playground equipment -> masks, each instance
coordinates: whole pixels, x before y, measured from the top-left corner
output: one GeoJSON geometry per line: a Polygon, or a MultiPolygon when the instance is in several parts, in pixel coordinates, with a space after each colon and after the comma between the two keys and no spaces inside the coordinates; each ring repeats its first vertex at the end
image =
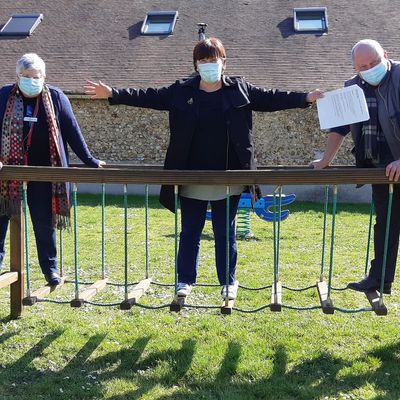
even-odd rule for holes
{"type": "MultiPolygon", "coordinates": [[[[116,306],[122,309],[129,309],[134,306],[150,309],[168,308],[174,312],[186,308],[220,309],[222,314],[229,314],[235,311],[246,313],[254,313],[268,308],[272,311],[280,311],[284,308],[299,310],[309,310],[320,309],[328,315],[337,311],[348,313],[372,311],[379,315],[387,315],[387,309],[383,301],[383,283],[378,291],[365,294],[371,306],[352,309],[341,308],[334,305],[331,292],[347,290],[344,288],[336,288],[332,286],[337,195],[337,183],[388,183],[383,169],[347,169],[315,171],[306,170],[264,171],[245,171],[249,176],[238,173],[207,171],[200,174],[195,171],[182,171],[150,170],[126,168],[121,169],[111,168],[100,170],[80,168],[65,168],[4,166],[0,173],[0,179],[26,180],[92,182],[98,181],[124,184],[124,190],[124,282],[111,282],[107,276],[104,265],[105,195],[105,186],[102,192],[102,252],[101,279],[93,283],[82,282],[79,278],[78,239],[77,186],[73,184],[73,236],[74,272],[73,280],[68,280],[63,275],[63,284],[72,283],[74,287],[74,298],[64,300],[48,297],[55,287],[44,286],[32,292],[30,278],[30,261],[28,251],[29,236],[21,219],[13,222],[14,227],[11,233],[11,271],[0,275],[0,287],[11,285],[11,315],[16,318],[22,311],[22,305],[32,305],[38,302],[69,304],[73,307],[80,307],[86,304],[111,307],[116,306]],[[271,285],[252,287],[237,284],[241,290],[271,290],[271,302],[255,309],[244,309],[235,306],[233,300],[225,300],[222,305],[210,305],[186,304],[187,298],[177,297],[177,271],[176,264],[179,232],[178,227],[178,185],[174,184],[175,202],[175,230],[174,234],[175,268],[175,283],[156,282],[151,279],[149,271],[148,210],[148,184],[153,184],[179,182],[179,184],[202,183],[212,181],[222,184],[228,178],[234,183],[243,184],[247,181],[263,184],[271,184],[275,181],[290,184],[297,182],[317,184],[326,183],[323,225],[322,232],[322,251],[320,275],[316,283],[304,288],[293,288],[283,285],[280,279],[280,261],[281,219],[276,216],[281,215],[283,202],[282,186],[278,185],[272,196],[272,208],[279,211],[273,214],[273,280],[271,285]],[[145,247],[145,277],[138,282],[129,282],[128,253],[128,210],[127,183],[145,183],[145,205],[146,209],[144,226],[146,234],[145,247]],[[170,303],[158,305],[139,304],[140,299],[151,285],[158,285],[174,288],[175,297],[170,303]],[[299,306],[283,303],[283,289],[292,291],[317,290],[320,301],[319,305],[299,306]],[[124,287],[124,299],[109,303],[92,301],[92,298],[109,285],[124,287]],[[330,186],[332,190],[332,219],[330,232],[329,263],[328,272],[325,268],[329,195],[330,186]],[[26,293],[23,297],[24,270],[23,266],[25,238],[26,293]],[[90,283],[86,290],[80,289],[90,283]]],[[[384,257],[381,281],[384,282],[389,231],[393,192],[393,184],[389,184],[389,197],[384,252],[384,257]]],[[[367,244],[366,267],[368,266],[373,210],[371,207],[367,244]]],[[[27,222],[26,185],[23,185],[23,219],[27,222]]],[[[60,258],[60,272],[62,272],[63,252],[62,247],[59,252],[60,258]]],[[[229,209],[229,186],[227,186],[227,209],[229,209]]],[[[211,284],[198,284],[197,286],[220,286],[211,284]]],[[[62,235],[59,243],[63,244],[62,235]]]]}
{"type": "MultiPolygon", "coordinates": [[[[237,214],[236,237],[239,239],[250,239],[254,237],[253,233],[251,231],[250,215],[253,210],[259,218],[269,222],[273,222],[275,217],[281,221],[287,219],[290,213],[290,210],[278,210],[273,206],[274,200],[274,195],[268,195],[263,197],[252,205],[252,197],[250,193],[242,193],[239,201],[237,214]]],[[[295,201],[296,197],[295,194],[286,195],[282,194],[280,201],[281,206],[287,205],[295,201]]],[[[208,210],[206,216],[207,220],[211,220],[212,216],[212,212],[208,210]]]]}

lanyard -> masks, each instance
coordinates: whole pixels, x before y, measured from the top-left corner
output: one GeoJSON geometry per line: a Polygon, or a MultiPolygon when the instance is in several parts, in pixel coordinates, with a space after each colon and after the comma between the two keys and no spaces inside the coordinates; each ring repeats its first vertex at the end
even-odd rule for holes
{"type": "MultiPolygon", "coordinates": [[[[30,122],[30,128],[27,136],[26,143],[26,148],[24,152],[24,165],[28,165],[28,155],[31,143],[32,137],[35,121],[31,121],[33,122],[30,122]]],[[[38,113],[41,97],[41,93],[37,98],[35,108],[33,113],[32,118],[36,118],[38,113]]]]}

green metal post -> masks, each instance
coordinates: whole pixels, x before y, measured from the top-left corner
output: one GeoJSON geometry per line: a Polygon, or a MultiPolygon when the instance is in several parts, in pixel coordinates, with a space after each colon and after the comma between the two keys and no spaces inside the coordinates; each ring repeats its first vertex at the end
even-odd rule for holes
{"type": "Polygon", "coordinates": [[[331,287],[332,282],[333,264],[334,247],[335,229],[336,208],[337,206],[337,187],[335,184],[333,187],[333,193],[332,214],[332,222],[331,235],[330,256],[329,272],[328,287],[328,292],[327,297],[329,301],[330,299],[331,287]]]}
{"type": "Polygon", "coordinates": [[[106,274],[105,267],[105,185],[103,182],[102,187],[102,197],[101,222],[102,226],[101,235],[101,244],[102,270],[102,279],[105,279],[106,274]]]}
{"type": "Polygon", "coordinates": [[[78,270],[78,242],[77,221],[77,186],[74,182],[72,185],[73,203],[74,225],[74,263],[75,285],[75,298],[79,300],[79,291],[78,270]]]}
{"type": "Polygon", "coordinates": [[[174,215],[175,219],[175,231],[174,240],[175,238],[174,246],[175,268],[175,295],[177,294],[178,274],[178,209],[179,207],[178,202],[179,200],[178,195],[179,191],[178,189],[178,185],[174,185],[174,201],[175,211],[174,215]]]}
{"type": "Polygon", "coordinates": [[[125,300],[129,299],[128,298],[128,201],[127,188],[127,184],[124,184],[123,189],[124,195],[124,284],[124,288],[125,300]]]}
{"type": "Polygon", "coordinates": [[[322,250],[321,262],[321,266],[320,279],[321,283],[324,279],[323,275],[324,273],[324,263],[325,255],[326,235],[326,231],[327,213],[328,209],[329,193],[329,187],[325,185],[325,201],[324,208],[323,229],[322,250]]]}
{"type": "Polygon", "coordinates": [[[148,225],[149,215],[148,211],[149,205],[149,189],[147,183],[145,186],[145,276],[147,280],[149,277],[149,236],[148,229],[149,231],[148,225]]]}

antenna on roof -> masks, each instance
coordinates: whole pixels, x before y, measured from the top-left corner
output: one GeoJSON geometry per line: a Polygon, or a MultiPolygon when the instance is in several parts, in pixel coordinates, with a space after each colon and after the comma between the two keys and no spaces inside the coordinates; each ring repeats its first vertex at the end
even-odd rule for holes
{"type": "Polygon", "coordinates": [[[199,26],[198,33],[199,37],[199,41],[205,40],[206,39],[205,30],[208,25],[206,24],[208,23],[197,23],[198,28],[199,26]]]}

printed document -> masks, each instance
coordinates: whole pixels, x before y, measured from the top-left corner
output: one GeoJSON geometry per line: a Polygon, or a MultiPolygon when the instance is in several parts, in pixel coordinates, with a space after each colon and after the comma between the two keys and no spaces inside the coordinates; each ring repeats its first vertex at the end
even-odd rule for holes
{"type": "Polygon", "coordinates": [[[317,106],[320,125],[320,129],[328,129],[341,126],[368,120],[370,118],[366,101],[363,90],[358,85],[353,85],[341,89],[325,92],[323,98],[317,100],[317,106]]]}

